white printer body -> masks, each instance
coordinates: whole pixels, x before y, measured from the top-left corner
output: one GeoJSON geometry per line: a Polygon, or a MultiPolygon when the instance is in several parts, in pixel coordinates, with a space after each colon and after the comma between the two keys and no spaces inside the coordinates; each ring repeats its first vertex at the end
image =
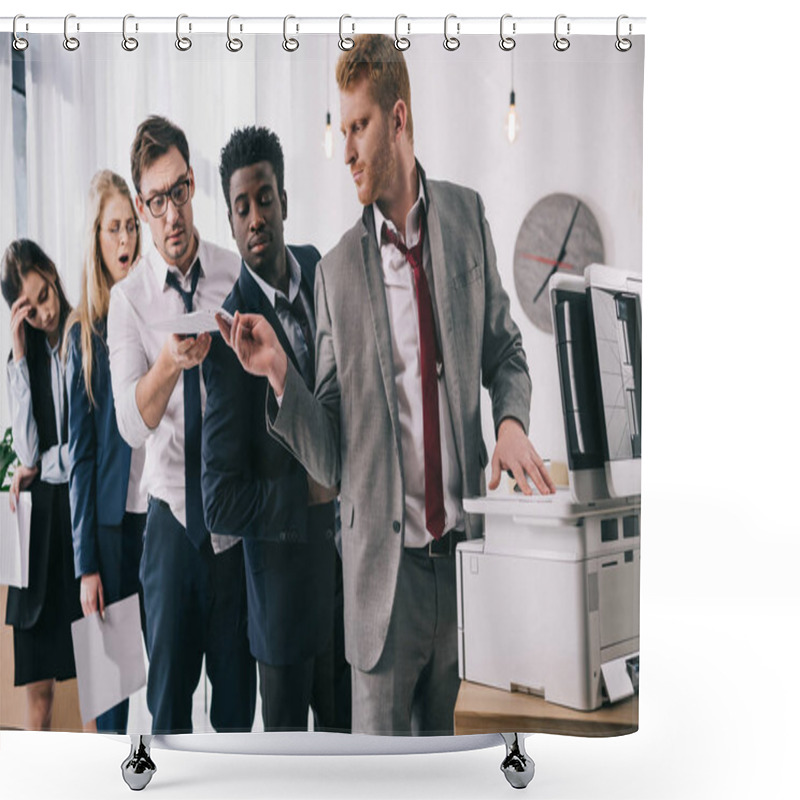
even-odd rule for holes
{"type": "Polygon", "coordinates": [[[590,265],[582,277],[555,274],[549,285],[569,465],[569,486],[549,496],[500,493],[464,500],[465,511],[485,515],[485,537],[460,544],[457,549],[459,660],[460,678],[503,689],[538,694],[548,701],[588,712],[638,692],[641,456],[641,276],[600,265],[590,265]]]}

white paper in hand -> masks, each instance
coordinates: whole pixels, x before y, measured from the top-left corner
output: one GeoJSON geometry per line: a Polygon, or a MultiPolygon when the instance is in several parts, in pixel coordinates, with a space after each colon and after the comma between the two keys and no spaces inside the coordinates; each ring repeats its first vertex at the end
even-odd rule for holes
{"type": "Polygon", "coordinates": [[[105,607],[105,619],[101,620],[99,612],[72,622],[72,637],[77,676],[81,717],[85,723],[113,707],[143,687],[147,682],[141,621],[138,595],[133,595],[105,607]]]}
{"type": "Polygon", "coordinates": [[[232,317],[222,309],[213,310],[205,309],[150,323],[153,330],[183,335],[195,335],[205,332],[218,332],[218,326],[215,318],[216,314],[221,314],[230,324],[232,317]]]}
{"type": "Polygon", "coordinates": [[[22,588],[28,587],[29,573],[30,526],[31,515],[31,496],[29,492],[20,493],[16,513],[10,511],[8,493],[0,493],[0,584],[22,588]]]}

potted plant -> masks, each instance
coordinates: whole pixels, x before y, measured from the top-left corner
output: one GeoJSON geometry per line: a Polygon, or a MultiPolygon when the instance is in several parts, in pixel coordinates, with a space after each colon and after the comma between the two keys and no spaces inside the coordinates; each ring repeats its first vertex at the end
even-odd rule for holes
{"type": "Polygon", "coordinates": [[[11,427],[6,430],[0,445],[0,491],[8,491],[9,489],[14,470],[19,463],[15,452],[13,448],[13,440],[11,427]]]}

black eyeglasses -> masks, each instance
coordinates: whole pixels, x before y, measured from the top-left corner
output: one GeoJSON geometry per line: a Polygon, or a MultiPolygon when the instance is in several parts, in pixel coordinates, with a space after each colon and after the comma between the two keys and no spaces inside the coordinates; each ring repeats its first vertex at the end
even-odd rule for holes
{"type": "Polygon", "coordinates": [[[176,208],[185,205],[189,199],[191,179],[187,177],[175,184],[165,192],[157,194],[144,202],[146,206],[153,217],[158,218],[162,217],[166,212],[170,200],[176,208]]]}

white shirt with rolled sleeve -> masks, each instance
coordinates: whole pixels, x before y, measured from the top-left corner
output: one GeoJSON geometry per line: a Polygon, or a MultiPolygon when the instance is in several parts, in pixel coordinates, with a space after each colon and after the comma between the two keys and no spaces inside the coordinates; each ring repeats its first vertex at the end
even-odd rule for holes
{"type": "MultiPolygon", "coordinates": [[[[108,320],[108,338],[112,384],[118,427],[123,438],[133,449],[145,445],[146,455],[141,485],[147,494],[168,504],[172,513],[181,525],[186,525],[183,375],[179,377],[159,425],[151,430],[143,420],[136,401],[136,385],[155,363],[169,334],[152,328],[153,322],[176,317],[186,312],[178,292],[166,283],[167,271],[176,272],[185,291],[191,288],[191,269],[182,277],[175,267],[168,265],[156,249],[151,249],[127,278],[112,288],[108,320]]],[[[201,239],[195,230],[201,271],[193,301],[193,310],[219,310],[238,277],[240,264],[239,255],[201,239]]],[[[201,408],[205,408],[205,390],[200,370],[201,408]]],[[[226,549],[220,542],[213,542],[215,551],[226,549]]]]}
{"type": "Polygon", "coordinates": [[[34,468],[41,460],[41,480],[46,483],[57,484],[66,483],[68,479],[69,463],[68,444],[62,440],[63,421],[66,410],[64,405],[65,389],[64,366],[60,358],[60,340],[53,348],[46,342],[49,358],[52,395],[55,413],[58,444],[40,453],[38,432],[33,415],[32,394],[27,359],[24,355],[18,362],[10,358],[7,364],[8,395],[12,418],[12,432],[15,450],[23,467],[34,468]]]}

